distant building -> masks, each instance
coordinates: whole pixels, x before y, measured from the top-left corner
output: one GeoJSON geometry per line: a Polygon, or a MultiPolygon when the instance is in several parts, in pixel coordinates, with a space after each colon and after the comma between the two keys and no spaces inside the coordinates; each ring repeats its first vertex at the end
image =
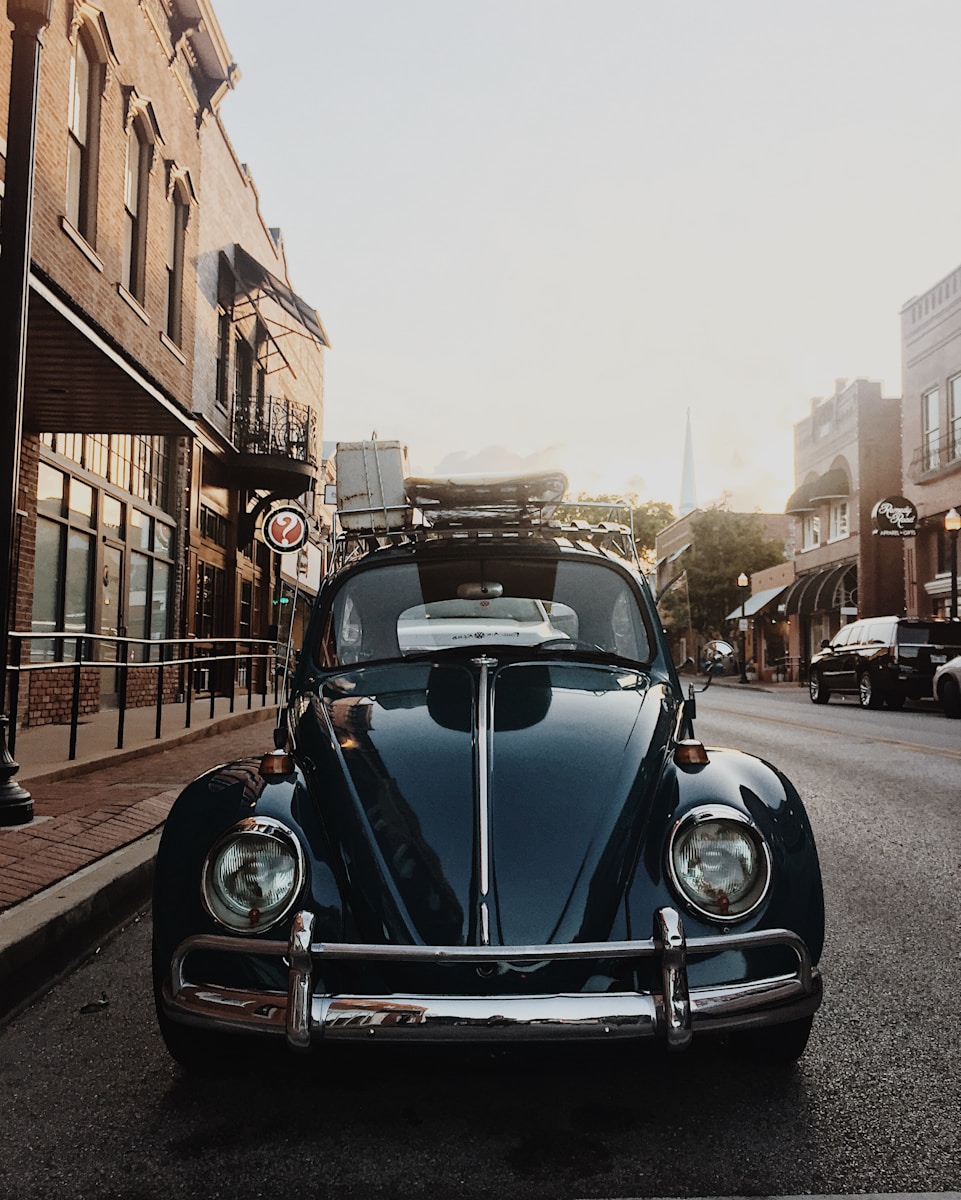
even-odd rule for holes
{"type": "MultiPolygon", "coordinates": [[[[664,594],[672,587],[682,589],[687,586],[685,571],[685,556],[693,551],[696,541],[695,525],[703,510],[696,508],[677,519],[658,533],[655,540],[655,571],[653,586],[658,597],[664,594]]],[[[794,553],[794,521],[786,514],[753,513],[742,514],[758,521],[766,538],[783,543],[785,556],[790,559],[794,553]]],[[[696,657],[704,637],[700,630],[672,625],[668,622],[668,636],[673,645],[676,663],[683,663],[689,656],[696,657]]],[[[755,648],[759,662],[766,661],[767,655],[759,636],[755,648]]],[[[752,604],[747,612],[747,616],[763,616],[762,609],[752,604]]],[[[749,652],[752,656],[753,635],[748,635],[749,652]]],[[[775,598],[784,589],[780,587],[772,597],[764,597],[765,601],[775,598]]],[[[736,578],[738,567],[731,565],[736,578]]]]}
{"type": "Polygon", "coordinates": [[[875,536],[871,512],[879,501],[899,493],[901,482],[901,400],[881,396],[881,384],[864,379],[837,380],[832,397],[812,399],[810,416],[794,425],[795,476],[796,488],[785,508],[796,521],[796,578],[778,601],[781,614],[788,619],[790,656],[801,676],[812,653],[845,623],[859,616],[899,613],[904,609],[900,545],[896,540],[875,536]]]}
{"type": "Polygon", "coordinates": [[[952,507],[961,510],[961,266],[920,296],[909,301],[901,311],[903,467],[903,495],[918,509],[917,537],[900,539],[896,544],[903,546],[906,613],[911,616],[948,615],[951,568],[951,541],[944,529],[944,517],[952,507]]]}

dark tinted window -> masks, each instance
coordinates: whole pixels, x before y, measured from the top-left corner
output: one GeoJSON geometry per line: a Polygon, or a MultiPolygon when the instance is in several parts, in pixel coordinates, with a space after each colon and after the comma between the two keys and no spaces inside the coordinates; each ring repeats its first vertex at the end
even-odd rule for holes
{"type": "Polygon", "coordinates": [[[942,645],[961,648],[961,622],[931,621],[932,622],[901,622],[898,627],[897,641],[899,646],[924,645],[942,645]]]}

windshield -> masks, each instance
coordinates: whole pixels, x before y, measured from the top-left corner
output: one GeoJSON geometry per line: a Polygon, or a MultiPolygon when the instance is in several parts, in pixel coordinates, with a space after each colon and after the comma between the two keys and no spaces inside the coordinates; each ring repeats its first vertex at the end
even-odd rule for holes
{"type": "Polygon", "coordinates": [[[637,595],[628,578],[605,562],[560,562],[550,559],[471,559],[424,563],[394,563],[360,571],[345,581],[335,597],[315,655],[321,666],[333,666],[416,655],[443,649],[538,646],[547,643],[563,651],[584,648],[640,662],[651,660],[652,644],[637,595]]]}

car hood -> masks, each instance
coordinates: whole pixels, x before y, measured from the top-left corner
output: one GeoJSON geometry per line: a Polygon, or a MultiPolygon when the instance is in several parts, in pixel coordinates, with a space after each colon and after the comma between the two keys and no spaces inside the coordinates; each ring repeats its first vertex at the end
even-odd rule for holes
{"type": "Polygon", "coordinates": [[[294,703],[297,750],[318,800],[360,939],[411,943],[520,945],[609,938],[623,916],[623,901],[638,855],[649,809],[645,801],[659,777],[678,714],[674,692],[638,671],[582,662],[508,662],[486,659],[435,664],[415,662],[366,667],[327,678],[294,703]]]}

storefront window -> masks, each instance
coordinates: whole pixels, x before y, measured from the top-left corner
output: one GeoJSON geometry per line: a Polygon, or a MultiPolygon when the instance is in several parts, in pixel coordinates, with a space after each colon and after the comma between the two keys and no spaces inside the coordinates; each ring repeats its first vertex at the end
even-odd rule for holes
{"type": "MultiPolygon", "coordinates": [[[[62,628],[69,633],[78,634],[86,632],[89,628],[90,604],[90,586],[93,564],[94,539],[88,534],[75,530],[70,530],[68,535],[65,574],[64,607],[62,628]]],[[[73,658],[75,644],[66,643],[64,657],[73,658]]]]}
{"type": "MultiPolygon", "coordinates": [[[[41,518],[37,521],[36,542],[36,559],[32,622],[32,631],[36,633],[51,633],[60,628],[59,598],[61,591],[63,572],[63,526],[41,518]]],[[[57,659],[56,644],[53,640],[36,640],[31,643],[31,658],[35,661],[53,661],[57,659]]]]}
{"type": "MultiPolygon", "coordinates": [[[[37,639],[31,644],[32,661],[73,660],[77,650],[76,634],[90,632],[155,640],[169,637],[171,612],[169,598],[172,575],[173,526],[134,507],[116,496],[41,461],[38,470],[37,504],[38,514],[32,629],[36,633],[61,634],[61,638],[37,639]]],[[[98,657],[112,661],[118,652],[113,642],[98,643],[98,657]]],[[[148,647],[137,648],[135,659],[149,659],[148,647]]],[[[46,446],[59,434],[43,439],[46,446]]],[[[70,446],[79,450],[79,441],[70,446]]]]}

